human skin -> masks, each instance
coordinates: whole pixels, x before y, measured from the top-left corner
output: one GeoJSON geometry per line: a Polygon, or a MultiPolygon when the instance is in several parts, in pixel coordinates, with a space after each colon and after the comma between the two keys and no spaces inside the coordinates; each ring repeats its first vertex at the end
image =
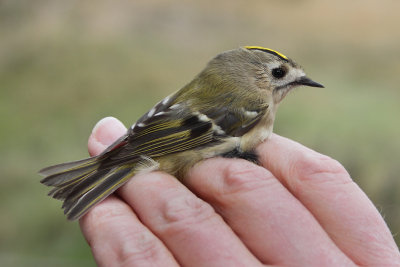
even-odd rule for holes
{"type": "MultiPolygon", "coordinates": [[[[286,138],[273,134],[271,138],[257,147],[257,151],[260,156],[260,166],[240,159],[215,158],[202,161],[194,166],[182,183],[172,176],[161,172],[153,172],[136,175],[115,193],[91,209],[80,221],[82,231],[91,248],[95,260],[99,266],[253,266],[269,265],[292,266],[400,266],[400,253],[384,220],[373,204],[352,179],[339,162],[286,138]]],[[[98,154],[126,131],[125,125],[111,117],[102,120],[96,125],[89,139],[89,153],[93,156],[98,154]]]]}

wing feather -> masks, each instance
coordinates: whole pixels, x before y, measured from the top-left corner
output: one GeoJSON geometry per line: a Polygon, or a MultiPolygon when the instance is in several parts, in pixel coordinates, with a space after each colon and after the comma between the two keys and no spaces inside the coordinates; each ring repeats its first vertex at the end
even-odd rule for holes
{"type": "Polygon", "coordinates": [[[117,153],[110,155],[109,162],[111,163],[137,161],[143,156],[154,158],[163,156],[169,154],[219,144],[223,138],[241,136],[251,129],[254,125],[258,123],[266,110],[259,107],[253,107],[247,110],[243,108],[239,109],[228,107],[217,108],[194,111],[188,108],[190,106],[183,103],[175,103],[172,101],[161,101],[151,110],[140,119],[130,130],[131,132],[127,135],[125,146],[117,153]]]}

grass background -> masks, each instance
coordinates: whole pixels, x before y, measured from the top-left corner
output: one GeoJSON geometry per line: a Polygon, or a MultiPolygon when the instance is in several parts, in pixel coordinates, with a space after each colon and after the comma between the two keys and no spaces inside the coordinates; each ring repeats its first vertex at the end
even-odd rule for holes
{"type": "Polygon", "coordinates": [[[78,224],[66,221],[60,209],[61,203],[46,196],[48,189],[41,185],[37,171],[44,166],[86,157],[87,139],[95,123],[104,116],[115,116],[129,126],[160,99],[183,86],[204,67],[208,60],[219,52],[245,45],[259,45],[277,49],[305,66],[309,76],[325,85],[326,89],[302,88],[289,95],[280,106],[274,131],[339,160],[348,170],[354,179],[373,201],[385,218],[399,245],[400,215],[399,173],[400,135],[399,117],[400,113],[400,31],[399,2],[393,0],[317,1],[205,0],[192,3],[177,0],[119,1],[3,0],[0,4],[0,263],[4,266],[94,266],[90,251],[79,231],[78,224]]]}

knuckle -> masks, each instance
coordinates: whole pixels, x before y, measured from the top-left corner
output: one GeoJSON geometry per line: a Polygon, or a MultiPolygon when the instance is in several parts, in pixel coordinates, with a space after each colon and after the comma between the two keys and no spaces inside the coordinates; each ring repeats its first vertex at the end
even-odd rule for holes
{"type": "Polygon", "coordinates": [[[104,225],[108,224],[110,221],[117,220],[116,218],[120,218],[122,216],[126,216],[127,208],[124,203],[121,203],[112,198],[108,197],[110,198],[104,200],[100,203],[89,210],[87,214],[82,218],[86,223],[91,225],[93,229],[94,228],[100,228],[104,225]]]}
{"type": "Polygon", "coordinates": [[[139,266],[141,262],[144,263],[151,261],[158,258],[160,253],[160,249],[158,240],[148,231],[137,231],[127,237],[131,241],[122,243],[120,248],[118,250],[118,261],[123,265],[128,266],[132,266],[132,264],[139,266]],[[131,245],[133,241],[134,245],[131,245]]]}
{"type": "Polygon", "coordinates": [[[309,181],[330,181],[338,183],[344,183],[353,182],[347,171],[338,161],[327,156],[320,154],[302,157],[293,167],[291,171],[293,175],[291,176],[297,177],[297,180],[306,182],[309,181]]]}
{"type": "Polygon", "coordinates": [[[192,195],[177,197],[165,203],[165,204],[162,210],[163,223],[160,224],[164,231],[181,231],[188,227],[191,227],[195,224],[200,224],[204,221],[210,219],[216,215],[214,209],[207,203],[196,197],[192,195]]]}
{"type": "Polygon", "coordinates": [[[222,178],[222,185],[219,191],[215,193],[224,195],[241,192],[246,192],[254,190],[267,185],[271,182],[277,182],[273,175],[267,170],[250,162],[241,160],[238,160],[226,166],[222,178]]]}

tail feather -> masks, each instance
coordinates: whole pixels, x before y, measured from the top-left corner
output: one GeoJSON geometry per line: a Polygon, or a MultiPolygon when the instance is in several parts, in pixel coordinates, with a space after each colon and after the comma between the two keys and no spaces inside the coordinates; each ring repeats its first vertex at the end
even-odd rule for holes
{"type": "Polygon", "coordinates": [[[41,170],[39,173],[45,177],[41,181],[43,184],[54,187],[48,194],[56,199],[64,200],[63,206],[64,212],[69,220],[74,220],[78,219],[82,216],[92,207],[111,194],[128,180],[135,172],[136,163],[133,159],[131,163],[122,164],[116,167],[112,164],[105,164],[104,160],[108,158],[104,154],[100,157],[94,157],[82,160],[51,166],[41,170]]]}
{"type": "Polygon", "coordinates": [[[111,194],[121,186],[134,174],[134,170],[133,166],[123,166],[112,170],[105,176],[101,178],[101,182],[100,182],[86,192],[73,198],[74,200],[64,206],[64,212],[69,220],[74,220],[78,219],[82,216],[92,207],[104,199],[111,194]]]}
{"type": "Polygon", "coordinates": [[[98,157],[96,156],[80,160],[68,162],[50,166],[42,169],[38,173],[44,176],[49,176],[55,174],[60,173],[79,168],[79,169],[90,164],[98,161],[98,157]]]}
{"type": "Polygon", "coordinates": [[[78,179],[87,174],[98,168],[100,164],[100,160],[96,157],[93,157],[77,161],[60,164],[48,167],[43,169],[38,172],[45,177],[40,182],[48,186],[61,186],[65,183],[70,183],[77,179],[78,179]]]}
{"type": "Polygon", "coordinates": [[[63,194],[65,200],[62,207],[63,208],[70,206],[75,202],[82,196],[90,190],[98,185],[105,179],[107,179],[108,175],[108,174],[113,171],[109,169],[105,169],[103,170],[99,170],[91,175],[87,177],[78,184],[74,186],[69,190],[65,190],[65,194],[63,194]]]}
{"type": "Polygon", "coordinates": [[[77,190],[77,189],[81,184],[86,183],[87,179],[91,180],[93,176],[94,179],[100,175],[104,175],[110,170],[97,171],[99,170],[94,170],[90,172],[65,182],[59,185],[58,185],[51,190],[48,195],[52,196],[53,198],[58,199],[64,200],[70,195],[77,190]]]}

